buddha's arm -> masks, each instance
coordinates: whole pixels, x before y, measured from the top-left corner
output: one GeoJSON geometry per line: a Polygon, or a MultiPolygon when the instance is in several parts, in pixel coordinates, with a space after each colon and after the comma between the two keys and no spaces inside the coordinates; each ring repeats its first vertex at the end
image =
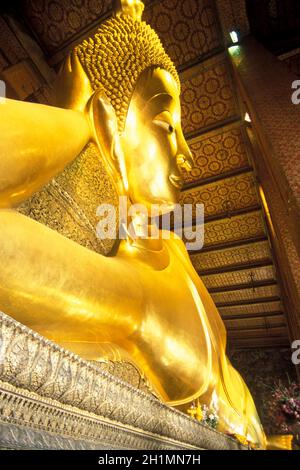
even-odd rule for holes
{"type": "Polygon", "coordinates": [[[63,170],[66,165],[75,158],[90,139],[90,132],[88,123],[83,113],[71,110],[67,110],[43,105],[6,99],[0,106],[0,208],[10,208],[20,203],[45,184],[58,173],[63,170]]]}
{"type": "Polygon", "coordinates": [[[142,307],[142,294],[135,268],[125,260],[101,256],[65,238],[46,227],[12,210],[0,210],[0,310],[58,343],[75,341],[94,342],[116,341],[118,344],[134,331],[135,325],[139,324],[142,307]]]}

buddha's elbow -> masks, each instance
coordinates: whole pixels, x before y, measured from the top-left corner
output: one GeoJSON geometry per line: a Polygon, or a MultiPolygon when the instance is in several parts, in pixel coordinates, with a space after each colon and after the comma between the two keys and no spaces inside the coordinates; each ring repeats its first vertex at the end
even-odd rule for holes
{"type": "Polygon", "coordinates": [[[5,209],[11,209],[15,208],[32,195],[38,188],[32,188],[32,186],[23,184],[18,185],[10,184],[7,180],[3,182],[0,181],[0,210],[5,209]]]}

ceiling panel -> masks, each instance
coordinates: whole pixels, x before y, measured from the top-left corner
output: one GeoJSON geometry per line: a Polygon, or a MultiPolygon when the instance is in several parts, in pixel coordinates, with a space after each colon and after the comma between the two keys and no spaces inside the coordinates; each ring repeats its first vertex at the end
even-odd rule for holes
{"type": "Polygon", "coordinates": [[[231,267],[237,265],[270,259],[272,258],[268,241],[262,241],[243,246],[239,246],[232,248],[207,252],[202,252],[195,254],[191,254],[191,259],[195,269],[199,271],[224,267],[231,267]]]}
{"type": "Polygon", "coordinates": [[[221,314],[225,319],[229,315],[248,315],[261,313],[276,312],[283,312],[283,306],[281,301],[276,301],[272,302],[260,303],[253,304],[249,303],[248,305],[237,306],[225,307],[220,307],[219,310],[221,314]]]}
{"type": "Polygon", "coordinates": [[[226,44],[231,44],[231,40],[229,32],[234,30],[238,31],[239,35],[242,37],[250,33],[250,28],[247,15],[247,11],[246,4],[245,0],[234,0],[234,4],[232,0],[216,0],[216,4],[219,10],[220,14],[220,20],[222,27],[226,44]]]}
{"type": "Polygon", "coordinates": [[[244,300],[252,301],[256,299],[269,298],[276,297],[280,297],[279,289],[277,285],[272,286],[258,287],[254,288],[238,290],[219,293],[212,294],[212,297],[215,303],[225,303],[241,301],[246,301],[244,300]]]}
{"type": "Polygon", "coordinates": [[[183,81],[182,86],[181,102],[182,106],[182,118],[183,130],[187,135],[196,133],[202,129],[223,121],[229,118],[237,115],[238,111],[234,88],[229,71],[229,66],[223,57],[220,62],[214,63],[205,67],[196,67],[192,70],[187,79],[183,81]]]}
{"type": "Polygon", "coordinates": [[[226,178],[216,182],[204,185],[199,188],[188,189],[181,193],[180,202],[182,204],[189,204],[193,205],[193,215],[195,218],[196,212],[196,204],[204,204],[204,209],[205,217],[214,216],[231,213],[244,208],[251,208],[258,205],[258,199],[256,189],[256,185],[253,172],[250,172],[233,177],[226,178]]]}
{"type": "Polygon", "coordinates": [[[184,172],[184,180],[187,185],[195,182],[225,174],[232,171],[249,167],[249,162],[246,148],[243,139],[243,128],[239,126],[238,128],[224,129],[212,132],[194,139],[192,143],[189,143],[195,162],[192,172],[184,172]]]}
{"type": "Polygon", "coordinates": [[[268,337],[272,338],[275,337],[279,337],[286,338],[287,336],[287,330],[286,326],[280,327],[282,326],[278,327],[269,328],[255,329],[250,329],[237,331],[233,331],[229,330],[228,333],[229,338],[233,339],[244,338],[251,338],[268,337]]]}
{"type": "Polygon", "coordinates": [[[175,63],[177,67],[196,61],[214,51],[223,48],[223,44],[214,4],[212,0],[177,0],[165,0],[163,1],[154,1],[147,9],[144,16],[145,20],[153,27],[160,36],[167,51],[175,63]]]}
{"type": "Polygon", "coordinates": [[[39,41],[45,51],[50,55],[54,53],[66,45],[87,28],[91,27],[94,22],[99,22],[108,15],[111,7],[111,0],[42,0],[25,0],[23,10],[24,18],[39,39],[39,41]]]}
{"type": "Polygon", "coordinates": [[[210,275],[200,276],[208,289],[212,288],[216,288],[232,286],[245,284],[246,285],[259,281],[268,281],[276,279],[275,271],[273,266],[265,266],[267,267],[252,268],[246,269],[239,271],[230,272],[210,275]]]}
{"type": "Polygon", "coordinates": [[[254,327],[266,327],[270,326],[271,327],[280,325],[285,323],[285,318],[283,314],[282,315],[278,315],[271,317],[266,317],[246,319],[232,320],[226,320],[225,322],[227,330],[237,328],[247,329],[248,328],[250,329],[254,327]]]}
{"type": "MultiPolygon", "coordinates": [[[[150,0],[144,0],[146,7],[144,18],[159,34],[167,51],[178,67],[191,62],[196,62],[200,59],[214,52],[224,49],[218,18],[213,0],[202,0],[199,4],[198,0],[166,0],[162,1],[150,0]]],[[[85,37],[94,32],[98,25],[111,14],[112,0],[26,0],[22,6],[22,12],[27,23],[34,32],[47,55],[52,56],[62,49],[67,49],[72,44],[80,41],[85,37]]]]}
{"type": "Polygon", "coordinates": [[[256,210],[255,212],[223,219],[218,221],[205,223],[205,240],[204,247],[205,247],[238,240],[245,240],[247,239],[265,235],[265,229],[263,224],[261,212],[256,210]]]}
{"type": "Polygon", "coordinates": [[[290,347],[290,343],[287,336],[279,337],[274,337],[262,336],[264,337],[248,338],[228,338],[228,347],[232,350],[247,349],[256,348],[254,349],[263,348],[275,348],[290,347]]]}
{"type": "Polygon", "coordinates": [[[287,337],[269,337],[263,336],[265,337],[259,337],[247,339],[248,338],[228,338],[228,347],[232,352],[241,350],[258,349],[268,349],[272,348],[285,349],[290,347],[289,341],[287,337]]]}

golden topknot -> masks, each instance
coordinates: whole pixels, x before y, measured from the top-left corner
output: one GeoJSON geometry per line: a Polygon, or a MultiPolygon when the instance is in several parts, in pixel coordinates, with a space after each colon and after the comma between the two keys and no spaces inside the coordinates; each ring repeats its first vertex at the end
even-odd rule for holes
{"type": "MultiPolygon", "coordinates": [[[[138,79],[142,72],[149,68],[160,67],[171,73],[180,88],[180,81],[175,66],[165,51],[159,37],[152,28],[136,16],[129,13],[123,7],[123,11],[106,21],[100,26],[95,35],[76,47],[74,51],[78,57],[84,70],[88,77],[94,90],[102,87],[113,105],[117,116],[119,131],[123,130],[130,101],[138,79]]],[[[122,5],[127,2],[122,0],[122,5]]],[[[136,0],[131,0],[130,5],[136,0]]],[[[135,1],[141,4],[140,0],[135,1]]]]}

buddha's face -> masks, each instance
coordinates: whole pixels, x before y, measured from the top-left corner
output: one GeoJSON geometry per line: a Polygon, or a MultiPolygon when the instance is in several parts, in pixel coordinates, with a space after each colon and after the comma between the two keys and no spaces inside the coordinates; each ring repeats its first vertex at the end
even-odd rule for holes
{"type": "Polygon", "coordinates": [[[145,205],[149,211],[152,204],[165,205],[163,212],[167,212],[173,209],[174,205],[178,200],[179,193],[183,183],[181,172],[183,168],[188,170],[192,168],[193,160],[181,128],[181,114],[179,92],[176,82],[170,73],[159,68],[145,71],[139,79],[130,104],[126,121],[124,133],[121,138],[125,159],[129,190],[129,196],[132,203],[139,203],[145,205]]]}

